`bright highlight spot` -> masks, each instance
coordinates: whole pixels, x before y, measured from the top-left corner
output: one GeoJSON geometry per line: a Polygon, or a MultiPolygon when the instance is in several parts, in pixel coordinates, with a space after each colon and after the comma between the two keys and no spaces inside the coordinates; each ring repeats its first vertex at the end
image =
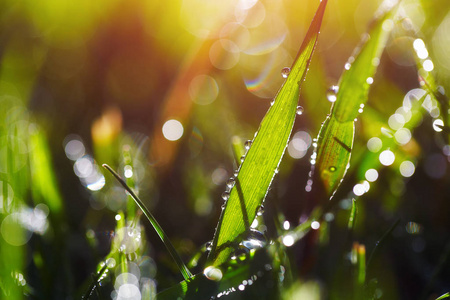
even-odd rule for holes
{"type": "Polygon", "coordinates": [[[181,138],[183,134],[184,130],[183,126],[179,121],[172,119],[165,122],[162,128],[162,131],[165,138],[170,141],[175,141],[181,138]]]}
{"type": "MultiPolygon", "coordinates": [[[[98,191],[102,189],[105,185],[106,181],[104,176],[102,174],[98,173],[96,173],[95,176],[85,180],[86,187],[90,190],[93,191],[98,191]],[[91,179],[93,180],[88,180],[91,179]]],[[[83,179],[82,182],[84,181],[83,179]]]]}
{"type": "Polygon", "coordinates": [[[381,149],[382,145],[382,141],[380,138],[376,137],[372,137],[372,138],[368,140],[367,145],[368,150],[375,153],[379,151],[381,149]]]}
{"type": "Polygon", "coordinates": [[[405,177],[410,177],[414,174],[415,170],[415,168],[414,164],[410,161],[406,161],[402,162],[399,168],[399,170],[402,176],[405,177]]]}
{"type": "Polygon", "coordinates": [[[124,168],[124,176],[127,178],[131,178],[133,175],[133,171],[131,166],[130,165],[126,165],[124,168]]]}
{"type": "Polygon", "coordinates": [[[441,132],[442,130],[442,126],[444,126],[443,120],[439,119],[437,119],[433,121],[433,129],[437,132],[441,132]]]}
{"type": "Polygon", "coordinates": [[[403,115],[396,113],[392,115],[391,115],[388,121],[389,126],[394,130],[397,130],[403,127],[405,123],[405,119],[403,115]]]}
{"type": "Polygon", "coordinates": [[[284,236],[282,241],[285,246],[288,247],[292,246],[293,245],[295,241],[293,236],[291,235],[288,235],[284,236]]]}
{"type": "Polygon", "coordinates": [[[222,279],[223,275],[221,270],[212,266],[208,266],[210,267],[205,268],[203,274],[204,272],[205,277],[206,277],[210,280],[215,281],[219,281],[222,279]]]}
{"type": "MultiPolygon", "coordinates": [[[[416,88],[409,91],[407,93],[404,98],[403,103],[403,107],[405,111],[409,111],[412,109],[413,103],[417,102],[418,101],[427,94],[425,90],[416,88]]],[[[430,98],[431,97],[427,96],[426,99],[430,98]]]]}
{"type": "Polygon", "coordinates": [[[308,149],[311,145],[312,139],[311,141],[311,137],[307,132],[303,131],[298,131],[300,132],[295,133],[292,139],[289,143],[288,148],[288,152],[291,157],[297,159],[303,158],[306,154],[308,149]]]}
{"type": "Polygon", "coordinates": [[[74,136],[73,139],[69,140],[65,145],[64,149],[67,157],[71,160],[76,160],[82,157],[85,153],[85,147],[82,141],[81,140],[74,136]]]}
{"type": "Polygon", "coordinates": [[[286,230],[289,230],[290,228],[290,222],[286,220],[285,220],[283,224],[283,228],[286,230]]]}
{"type": "Polygon", "coordinates": [[[90,156],[86,155],[81,158],[77,159],[74,165],[74,171],[77,176],[81,178],[86,178],[90,176],[95,170],[94,167],[93,160],[90,156]]]}
{"type": "Polygon", "coordinates": [[[378,171],[375,169],[370,169],[366,171],[365,176],[366,180],[370,182],[375,182],[378,178],[378,171]]]}
{"type": "Polygon", "coordinates": [[[414,39],[413,46],[416,51],[423,49],[421,48],[425,48],[425,45],[422,39],[416,39],[415,41],[414,39]]]}
{"type": "Polygon", "coordinates": [[[395,155],[392,151],[388,150],[386,150],[381,153],[380,152],[379,159],[380,163],[385,166],[389,166],[392,165],[395,160],[395,155]]]}
{"type": "Polygon", "coordinates": [[[360,184],[356,184],[353,188],[353,193],[357,196],[361,196],[367,192],[369,192],[368,191],[370,187],[369,183],[366,181],[364,181],[364,182],[360,184]]]}
{"type": "Polygon", "coordinates": [[[412,136],[411,132],[409,129],[405,128],[400,128],[394,135],[395,139],[400,145],[404,145],[408,143],[411,140],[412,136]]]}
{"type": "Polygon", "coordinates": [[[423,66],[424,70],[430,72],[434,69],[434,65],[432,61],[429,59],[428,59],[424,61],[423,66]]]}
{"type": "Polygon", "coordinates": [[[319,229],[320,227],[320,223],[317,221],[313,221],[311,224],[311,228],[315,230],[319,229]]]}

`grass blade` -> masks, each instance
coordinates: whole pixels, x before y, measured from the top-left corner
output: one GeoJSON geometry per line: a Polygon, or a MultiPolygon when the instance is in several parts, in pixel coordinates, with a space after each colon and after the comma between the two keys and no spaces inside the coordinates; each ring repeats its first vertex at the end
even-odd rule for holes
{"type": "Polygon", "coordinates": [[[397,219],[396,221],[383,235],[376,243],[374,249],[373,249],[367,262],[367,269],[369,266],[373,258],[374,254],[378,248],[382,245],[387,238],[393,231],[396,228],[400,221],[400,219],[397,219]]]}
{"type": "Polygon", "coordinates": [[[356,201],[355,199],[352,199],[352,205],[350,214],[348,222],[348,229],[352,231],[353,231],[356,221],[357,210],[356,201]]]}
{"type": "Polygon", "coordinates": [[[332,107],[330,116],[328,116],[319,133],[315,171],[319,173],[315,176],[320,177],[328,198],[333,195],[346,173],[350,159],[354,138],[354,121],[367,99],[369,88],[373,80],[372,78],[376,70],[377,63],[386,44],[387,38],[389,33],[386,29],[387,22],[393,22],[390,19],[392,10],[390,10],[374,21],[369,35],[365,35],[362,45],[358,54],[351,57],[345,67],[346,69],[341,77],[339,85],[339,90],[336,96],[336,100],[332,107]]]}
{"type": "Polygon", "coordinates": [[[101,165],[113,174],[113,175],[121,184],[131,196],[147,218],[159,236],[169,252],[176,263],[179,269],[185,280],[189,280],[192,276],[191,272],[188,269],[179,256],[174,247],[165,233],[162,228],[144,204],[138,197],[131,188],[129,188],[125,181],[107,164],[101,165]]]}
{"type": "Polygon", "coordinates": [[[443,299],[448,298],[450,297],[450,292],[448,292],[444,294],[435,299],[435,300],[439,300],[443,299]]]}
{"type": "Polygon", "coordinates": [[[268,111],[262,122],[243,163],[240,167],[235,186],[231,189],[229,198],[222,213],[217,227],[208,261],[208,263],[218,266],[226,261],[231,254],[236,244],[248,230],[256,214],[266,195],[283,155],[292,130],[296,114],[299,95],[299,87],[304,79],[316,44],[327,0],[323,0],[320,5],[290,71],[286,81],[281,88],[276,97],[274,103],[268,111]]]}

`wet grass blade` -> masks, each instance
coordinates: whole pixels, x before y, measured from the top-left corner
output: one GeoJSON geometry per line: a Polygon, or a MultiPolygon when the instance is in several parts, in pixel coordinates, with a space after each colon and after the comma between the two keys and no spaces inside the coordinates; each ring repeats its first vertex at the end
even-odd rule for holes
{"type": "Polygon", "coordinates": [[[446,293],[435,299],[435,300],[439,300],[443,299],[448,298],[450,297],[450,292],[448,292],[446,293]]]}
{"type": "Polygon", "coordinates": [[[237,243],[249,229],[256,214],[266,195],[283,155],[294,124],[297,109],[299,94],[299,87],[304,79],[316,44],[327,0],[323,0],[318,9],[286,80],[275,98],[274,103],[270,108],[265,116],[240,168],[239,173],[235,181],[235,186],[231,189],[229,198],[221,215],[212,244],[212,249],[208,258],[208,263],[217,266],[227,261],[237,243]]]}
{"type": "Polygon", "coordinates": [[[352,231],[353,231],[356,221],[357,210],[356,201],[355,199],[352,199],[352,205],[350,214],[348,222],[348,229],[352,231]]]}
{"type": "Polygon", "coordinates": [[[277,286],[272,283],[278,279],[278,274],[280,267],[275,257],[278,250],[277,245],[273,244],[266,248],[260,248],[244,257],[227,261],[226,264],[227,271],[220,280],[209,278],[204,274],[197,274],[189,281],[184,281],[158,293],[157,300],[163,300],[182,299],[187,300],[210,299],[218,299],[224,296],[229,299],[279,299],[279,291],[277,286]],[[251,285],[243,285],[242,282],[248,282],[253,281],[251,285]]]}
{"type": "Polygon", "coordinates": [[[345,175],[349,164],[354,138],[354,122],[360,110],[366,102],[370,85],[373,81],[373,77],[382,52],[386,44],[389,32],[386,27],[392,26],[392,20],[390,20],[392,13],[392,9],[390,9],[379,18],[374,21],[369,34],[364,36],[359,52],[350,58],[345,66],[345,70],[340,80],[338,92],[336,96],[336,100],[332,107],[331,112],[324,123],[319,133],[315,172],[317,172],[315,176],[320,178],[325,190],[327,197],[331,197],[336,190],[345,175]]]}
{"type": "Polygon", "coordinates": [[[168,237],[165,233],[162,228],[144,204],[138,197],[131,188],[129,188],[125,181],[109,166],[106,164],[101,165],[110,172],[121,184],[125,189],[131,196],[147,218],[159,236],[169,252],[176,263],[179,269],[185,280],[189,280],[192,276],[191,273],[183,262],[170,241],[168,237]]]}

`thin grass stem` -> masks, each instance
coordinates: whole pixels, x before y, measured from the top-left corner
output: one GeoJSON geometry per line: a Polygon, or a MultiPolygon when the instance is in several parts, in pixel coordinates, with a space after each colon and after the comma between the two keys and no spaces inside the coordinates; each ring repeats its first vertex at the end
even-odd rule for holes
{"type": "Polygon", "coordinates": [[[147,218],[155,230],[177,265],[184,279],[188,281],[192,276],[192,274],[186,266],[176,251],[173,245],[170,241],[168,237],[165,233],[162,228],[144,204],[134,192],[118,174],[107,164],[101,165],[110,172],[120,183],[131,196],[147,218]]]}
{"type": "Polygon", "coordinates": [[[392,232],[400,222],[400,219],[397,219],[394,224],[390,227],[376,243],[374,249],[373,249],[367,262],[366,269],[368,269],[373,258],[374,254],[376,251],[380,246],[392,232]]]}

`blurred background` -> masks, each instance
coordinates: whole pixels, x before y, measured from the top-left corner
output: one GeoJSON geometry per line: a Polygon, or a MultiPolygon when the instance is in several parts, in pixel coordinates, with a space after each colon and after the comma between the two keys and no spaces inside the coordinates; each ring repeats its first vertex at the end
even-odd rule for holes
{"type": "MultiPolygon", "coordinates": [[[[212,239],[219,216],[225,183],[236,167],[232,147],[252,138],[283,80],[281,69],[292,64],[319,2],[315,0],[249,0],[209,1],[197,0],[23,1],[1,0],[0,8],[0,180],[2,191],[0,205],[0,253],[1,291],[12,299],[71,299],[86,287],[98,265],[109,253],[120,210],[132,214],[127,194],[101,167],[104,162],[116,169],[138,193],[171,238],[184,259],[188,261],[200,247],[212,239]]],[[[395,163],[386,164],[367,177],[368,154],[375,153],[382,136],[393,139],[406,121],[396,121],[395,113],[408,97],[422,98],[423,94],[417,73],[422,69],[431,74],[443,95],[450,90],[450,4],[448,0],[403,0],[371,88],[368,103],[358,121],[352,167],[330,214],[319,243],[303,241],[290,251],[299,269],[295,273],[305,281],[311,281],[320,299],[339,298],[345,291],[345,272],[348,261],[344,238],[352,196],[358,198],[358,220],[353,238],[371,250],[384,233],[398,220],[391,237],[378,251],[367,279],[378,282],[376,294],[385,299],[433,299],[450,290],[450,220],[449,134],[436,124],[443,106],[430,99],[415,128],[396,138],[395,163]],[[358,190],[363,175],[372,183],[371,190],[358,190]]],[[[346,62],[371,22],[381,1],[333,0],[328,3],[318,43],[299,101],[305,112],[298,118],[278,176],[268,196],[265,217],[281,219],[296,227],[311,209],[305,188],[310,168],[311,146],[332,104],[327,99],[329,87],[337,84],[346,62]]],[[[181,280],[163,246],[144,219],[145,262],[159,291],[181,280]]],[[[277,235],[268,229],[269,238],[277,235]]]]}

